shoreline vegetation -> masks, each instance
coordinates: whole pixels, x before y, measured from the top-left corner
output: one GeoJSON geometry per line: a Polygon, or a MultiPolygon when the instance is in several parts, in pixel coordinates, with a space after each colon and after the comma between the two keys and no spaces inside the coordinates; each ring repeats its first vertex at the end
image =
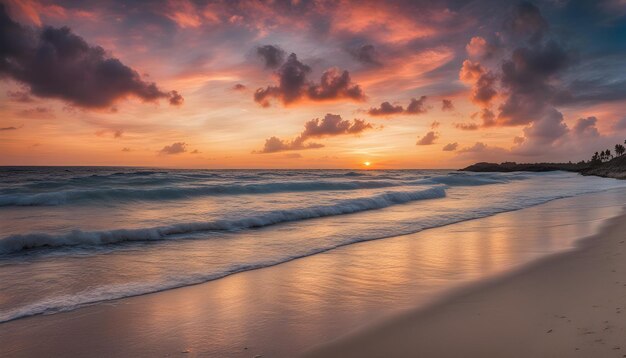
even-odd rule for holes
{"type": "Polygon", "coordinates": [[[560,170],[564,171],[575,172],[588,176],[596,176],[626,180],[626,163],[625,146],[618,143],[615,147],[615,155],[609,150],[594,153],[591,159],[587,161],[581,161],[577,163],[520,163],[512,162],[494,163],[482,162],[476,163],[460,170],[474,172],[505,172],[524,171],[537,172],[556,171],[560,170]]]}

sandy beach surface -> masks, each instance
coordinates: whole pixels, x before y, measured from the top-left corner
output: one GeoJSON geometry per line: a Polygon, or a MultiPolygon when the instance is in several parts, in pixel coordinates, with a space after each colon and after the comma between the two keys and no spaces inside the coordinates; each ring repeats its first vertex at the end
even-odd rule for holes
{"type": "Polygon", "coordinates": [[[542,260],[514,274],[458,293],[435,305],[410,314],[403,315],[375,327],[371,327],[308,352],[304,357],[557,357],[626,357],[626,215],[612,219],[609,225],[600,235],[580,242],[580,249],[542,260]]]}

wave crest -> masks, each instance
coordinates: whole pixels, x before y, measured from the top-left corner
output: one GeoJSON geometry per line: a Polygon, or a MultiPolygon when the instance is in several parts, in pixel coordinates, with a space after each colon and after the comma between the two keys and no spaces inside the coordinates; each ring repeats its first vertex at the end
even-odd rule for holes
{"type": "Polygon", "coordinates": [[[269,211],[245,218],[228,220],[228,219],[204,222],[183,223],[159,227],[135,229],[121,229],[106,231],[95,231],[89,232],[77,230],[61,235],[53,235],[42,233],[37,233],[13,235],[0,240],[0,254],[8,254],[30,249],[46,247],[57,247],[87,245],[103,245],[131,241],[149,241],[165,239],[174,235],[188,234],[205,231],[223,231],[263,227],[280,223],[330,216],[347,214],[370,210],[380,209],[395,205],[421,200],[445,197],[446,193],[443,185],[415,191],[392,191],[366,197],[342,200],[332,205],[325,205],[296,209],[269,211]]]}

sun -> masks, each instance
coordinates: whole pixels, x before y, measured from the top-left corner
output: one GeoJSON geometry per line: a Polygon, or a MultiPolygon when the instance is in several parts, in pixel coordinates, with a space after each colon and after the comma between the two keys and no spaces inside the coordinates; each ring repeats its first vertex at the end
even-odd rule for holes
{"type": "Polygon", "coordinates": [[[366,160],[363,164],[365,165],[363,166],[369,167],[371,164],[371,162],[367,161],[366,160]]]}

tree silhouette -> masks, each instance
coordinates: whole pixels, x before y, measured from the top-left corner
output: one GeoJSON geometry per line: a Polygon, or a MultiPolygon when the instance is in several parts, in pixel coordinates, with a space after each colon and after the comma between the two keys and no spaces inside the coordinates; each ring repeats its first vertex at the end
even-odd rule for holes
{"type": "Polygon", "coordinates": [[[623,155],[626,150],[626,148],[621,144],[616,144],[615,147],[615,152],[617,156],[619,156],[623,155]]]}

